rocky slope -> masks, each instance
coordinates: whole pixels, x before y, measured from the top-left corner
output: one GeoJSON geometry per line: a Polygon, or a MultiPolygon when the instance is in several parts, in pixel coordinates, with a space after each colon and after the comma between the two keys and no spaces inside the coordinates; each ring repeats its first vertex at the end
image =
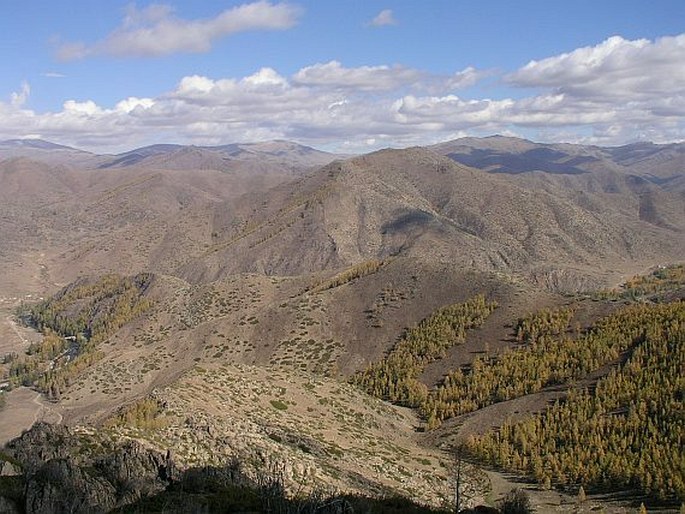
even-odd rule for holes
{"type": "Polygon", "coordinates": [[[276,191],[273,197],[285,196],[277,210],[272,204],[256,208],[249,225],[235,231],[227,224],[236,220],[237,213],[218,228],[218,240],[204,256],[178,271],[191,282],[211,280],[243,270],[273,274],[295,274],[351,264],[369,259],[400,255],[431,262],[452,262],[469,269],[524,274],[543,285],[559,289],[589,289],[611,279],[608,275],[618,270],[638,269],[662,260],[673,261],[683,254],[683,198],[653,185],[631,186],[626,177],[617,177],[617,191],[595,188],[590,184],[580,190],[549,180],[547,174],[521,180],[517,177],[490,174],[458,165],[425,149],[383,151],[331,165],[287,187],[287,193],[276,191]]]}
{"type": "MultiPolygon", "coordinates": [[[[403,494],[438,507],[450,498],[450,457],[416,433],[423,424],[410,412],[383,404],[344,384],[348,375],[381,358],[407,329],[440,307],[482,294],[500,305],[483,326],[426,368],[421,378],[429,387],[440,381],[446,371],[470,364],[478,354],[496,355],[517,343],[511,332],[517,319],[537,310],[571,303],[569,294],[615,283],[658,264],[680,261],[685,253],[685,199],[679,189],[678,146],[605,149],[559,145],[542,147],[522,140],[499,138],[451,143],[432,149],[385,150],[305,170],[310,164],[331,158],[284,142],[215,148],[153,147],[120,156],[104,168],[60,164],[40,158],[40,152],[68,151],[50,146],[0,162],[0,296],[11,298],[49,294],[82,275],[154,273],[145,295],[152,307],[98,344],[97,359],[77,376],[49,409],[87,443],[44,451],[24,480],[34,480],[31,504],[55,509],[64,492],[60,483],[94,492],[75,500],[105,510],[131,503],[170,484],[157,478],[169,448],[175,448],[174,466],[182,470],[224,467],[234,459],[265,464],[267,456],[287,465],[283,476],[291,490],[306,481],[353,494],[403,494]],[[134,473],[148,478],[129,496],[120,487],[129,460],[148,463],[134,473]],[[133,438],[147,448],[127,449],[121,457],[111,448],[133,438]],[[456,162],[463,153],[479,159],[472,168],[456,162]],[[100,461],[122,472],[111,477],[98,468],[100,461]]],[[[573,305],[583,327],[614,307],[593,297],[573,305]]],[[[487,485],[479,471],[470,468],[465,474],[469,498],[480,502],[487,494],[487,485]]],[[[23,353],[27,345],[18,339],[14,347],[23,353]]],[[[31,462],[17,444],[16,456],[31,462]]]]}

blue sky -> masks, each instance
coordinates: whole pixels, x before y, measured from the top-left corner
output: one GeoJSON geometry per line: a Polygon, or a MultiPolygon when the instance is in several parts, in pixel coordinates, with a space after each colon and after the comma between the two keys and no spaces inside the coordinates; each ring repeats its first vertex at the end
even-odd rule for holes
{"type": "Polygon", "coordinates": [[[685,1],[525,1],[415,1],[209,1],[127,2],[98,0],[44,1],[5,2],[1,21],[0,138],[38,137],[91,150],[113,152],[158,142],[213,144],[283,138],[335,151],[366,151],[381,147],[431,143],[468,135],[512,134],[540,141],[563,141],[614,145],[640,140],[682,141],[685,134],[685,1]]]}

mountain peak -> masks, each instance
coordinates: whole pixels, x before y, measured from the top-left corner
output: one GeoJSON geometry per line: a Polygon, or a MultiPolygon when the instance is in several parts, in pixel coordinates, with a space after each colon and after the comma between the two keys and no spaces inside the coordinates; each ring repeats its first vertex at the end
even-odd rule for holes
{"type": "Polygon", "coordinates": [[[0,142],[0,148],[21,148],[43,150],[60,150],[81,151],[71,147],[54,143],[42,139],[26,138],[24,139],[11,139],[0,142]]]}

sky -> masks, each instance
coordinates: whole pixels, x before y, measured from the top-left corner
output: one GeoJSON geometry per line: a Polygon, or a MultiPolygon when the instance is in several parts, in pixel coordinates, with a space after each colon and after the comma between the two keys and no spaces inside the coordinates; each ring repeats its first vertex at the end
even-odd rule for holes
{"type": "Polygon", "coordinates": [[[466,136],[511,135],[536,141],[612,145],[643,141],[663,143],[685,141],[685,3],[681,0],[355,0],[231,1],[163,0],[157,3],[110,0],[2,0],[0,36],[0,139],[39,138],[99,153],[116,153],[155,143],[210,145],[284,139],[335,152],[356,153],[383,148],[430,144],[466,136]]]}

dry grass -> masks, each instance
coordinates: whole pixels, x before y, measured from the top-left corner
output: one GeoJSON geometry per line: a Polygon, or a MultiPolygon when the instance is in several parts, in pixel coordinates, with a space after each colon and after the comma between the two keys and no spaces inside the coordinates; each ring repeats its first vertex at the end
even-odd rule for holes
{"type": "MultiPolygon", "coordinates": [[[[166,427],[154,430],[142,430],[131,427],[117,427],[120,434],[147,440],[160,448],[173,448],[177,459],[185,466],[220,464],[234,456],[253,464],[265,458],[286,463],[286,477],[290,487],[322,485],[345,492],[376,494],[391,490],[433,505],[444,505],[450,498],[450,456],[439,451],[421,447],[414,431],[419,422],[410,411],[393,407],[370,397],[347,385],[312,374],[248,366],[215,366],[204,368],[196,367],[173,385],[154,391],[152,397],[165,408],[166,427]]],[[[470,469],[465,489],[468,496],[483,494],[483,476],[470,469]]]]}

